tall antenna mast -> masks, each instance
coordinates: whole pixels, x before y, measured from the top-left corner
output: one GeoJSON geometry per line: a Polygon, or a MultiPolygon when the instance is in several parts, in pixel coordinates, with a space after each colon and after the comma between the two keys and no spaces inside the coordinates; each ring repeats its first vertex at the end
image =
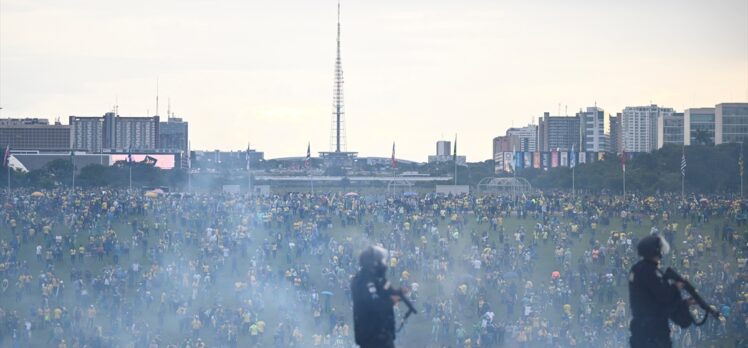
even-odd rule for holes
{"type": "Polygon", "coordinates": [[[344,122],[343,84],[343,74],[341,54],[341,36],[340,13],[340,2],[338,2],[337,25],[337,38],[336,42],[337,46],[337,54],[335,64],[335,73],[333,99],[333,114],[332,123],[331,146],[330,151],[337,152],[346,151],[345,131],[344,122]]]}
{"type": "Polygon", "coordinates": [[[168,97],[167,100],[167,120],[168,122],[171,118],[170,100],[170,97],[168,97]]]}

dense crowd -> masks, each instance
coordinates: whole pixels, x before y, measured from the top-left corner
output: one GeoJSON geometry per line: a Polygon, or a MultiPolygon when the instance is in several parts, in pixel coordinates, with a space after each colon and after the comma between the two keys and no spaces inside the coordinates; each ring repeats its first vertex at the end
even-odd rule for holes
{"type": "Polygon", "coordinates": [[[104,347],[353,347],[349,281],[357,269],[357,254],[368,244],[379,244],[388,250],[389,279],[406,289],[421,313],[404,326],[397,341],[403,346],[446,347],[626,347],[630,313],[626,288],[629,267],[636,261],[635,243],[648,233],[662,233],[675,249],[664,262],[680,270],[725,317],[684,331],[674,327],[673,339],[677,347],[703,346],[706,342],[740,346],[748,345],[748,271],[746,267],[747,205],[731,196],[640,196],[575,195],[561,192],[503,195],[438,196],[433,194],[361,195],[354,193],[292,193],[259,197],[225,194],[173,194],[91,190],[35,192],[16,189],[0,211],[0,346],[104,347]]]}

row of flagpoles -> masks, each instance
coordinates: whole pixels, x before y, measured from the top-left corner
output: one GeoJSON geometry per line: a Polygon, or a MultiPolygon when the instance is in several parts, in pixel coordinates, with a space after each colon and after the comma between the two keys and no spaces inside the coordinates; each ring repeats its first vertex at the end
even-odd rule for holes
{"type": "MultiPolygon", "coordinates": [[[[7,170],[7,198],[10,199],[11,185],[11,171],[10,160],[11,154],[9,144],[5,149],[3,156],[3,165],[7,170]]],[[[685,152],[685,146],[683,146],[680,166],[681,176],[681,195],[683,200],[685,197],[685,179],[687,163],[685,152]]],[[[740,195],[743,196],[743,184],[744,170],[743,145],[741,142],[740,153],[738,163],[740,182],[740,195]]],[[[625,151],[619,155],[622,169],[623,179],[623,195],[626,196],[626,166],[627,156],[625,151]]],[[[453,156],[454,166],[454,184],[457,185],[457,137],[455,137],[453,156]]],[[[129,169],[129,188],[132,192],[132,150],[128,149],[127,161],[129,169]]],[[[395,170],[397,166],[395,141],[393,142],[391,160],[391,166],[393,170],[393,179],[395,175],[395,170]]],[[[307,169],[311,168],[311,145],[309,141],[306,153],[304,164],[307,169]]],[[[71,150],[72,173],[72,190],[75,191],[75,153],[71,150]]],[[[248,173],[249,173],[251,168],[250,162],[250,148],[248,143],[246,156],[248,173]]],[[[574,166],[572,166],[572,190],[575,191],[574,172],[574,166]]],[[[310,182],[312,193],[314,192],[313,181],[310,174],[310,182]]],[[[249,185],[249,190],[251,193],[251,175],[248,174],[249,185]]]]}

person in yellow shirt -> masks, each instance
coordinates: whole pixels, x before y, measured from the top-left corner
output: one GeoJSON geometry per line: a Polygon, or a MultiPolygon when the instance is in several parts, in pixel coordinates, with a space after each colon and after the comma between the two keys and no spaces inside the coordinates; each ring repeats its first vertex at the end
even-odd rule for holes
{"type": "Polygon", "coordinates": [[[191,322],[192,333],[193,339],[197,339],[199,334],[199,332],[202,326],[202,322],[196,315],[191,322]]]}
{"type": "Polygon", "coordinates": [[[87,311],[87,320],[88,326],[89,328],[93,328],[93,325],[95,317],[97,312],[94,306],[95,305],[90,305],[90,306],[87,311]]]}

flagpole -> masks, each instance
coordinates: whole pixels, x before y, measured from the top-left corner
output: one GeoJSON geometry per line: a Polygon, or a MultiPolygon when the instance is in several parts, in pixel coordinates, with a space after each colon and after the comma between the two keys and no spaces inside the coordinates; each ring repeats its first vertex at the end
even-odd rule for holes
{"type": "MultiPolygon", "coordinates": [[[[625,162],[624,162],[622,166],[623,174],[623,192],[624,204],[626,200],[626,177],[625,162]]],[[[625,156],[625,152],[623,152],[622,156],[625,156]]],[[[625,161],[625,159],[623,160],[625,161]]]]}
{"type": "Polygon", "coordinates": [[[576,166],[572,167],[572,198],[575,199],[575,167],[576,166]]]}
{"type": "Polygon", "coordinates": [[[682,152],[681,173],[681,197],[682,201],[685,201],[684,196],[684,191],[685,171],[686,162],[685,155],[685,144],[682,148],[682,152]]]}
{"type": "Polygon", "coordinates": [[[455,135],[455,141],[453,158],[454,160],[454,184],[456,187],[457,183],[457,135],[455,135]]]}
{"type": "Polygon", "coordinates": [[[742,141],[740,144],[741,147],[740,150],[739,170],[740,178],[740,194],[741,200],[743,197],[743,186],[744,166],[744,161],[743,152],[744,144],[742,141]]]}
{"type": "Polygon", "coordinates": [[[246,154],[247,158],[247,162],[248,182],[248,187],[249,197],[251,198],[253,194],[252,188],[251,167],[251,165],[250,144],[248,143],[247,153],[246,154]]]}
{"type": "Polygon", "coordinates": [[[71,160],[72,164],[72,188],[73,194],[75,191],[75,176],[76,172],[75,165],[75,156],[73,151],[71,160]]]}
{"type": "Polygon", "coordinates": [[[11,155],[9,145],[7,145],[4,152],[3,153],[3,165],[6,166],[7,170],[7,191],[6,198],[8,203],[10,203],[11,199],[11,174],[10,159],[11,155]]]}
{"type": "Polygon", "coordinates": [[[191,179],[191,142],[188,142],[187,156],[188,162],[187,160],[188,166],[187,165],[188,176],[188,192],[192,192],[191,179]]]}

